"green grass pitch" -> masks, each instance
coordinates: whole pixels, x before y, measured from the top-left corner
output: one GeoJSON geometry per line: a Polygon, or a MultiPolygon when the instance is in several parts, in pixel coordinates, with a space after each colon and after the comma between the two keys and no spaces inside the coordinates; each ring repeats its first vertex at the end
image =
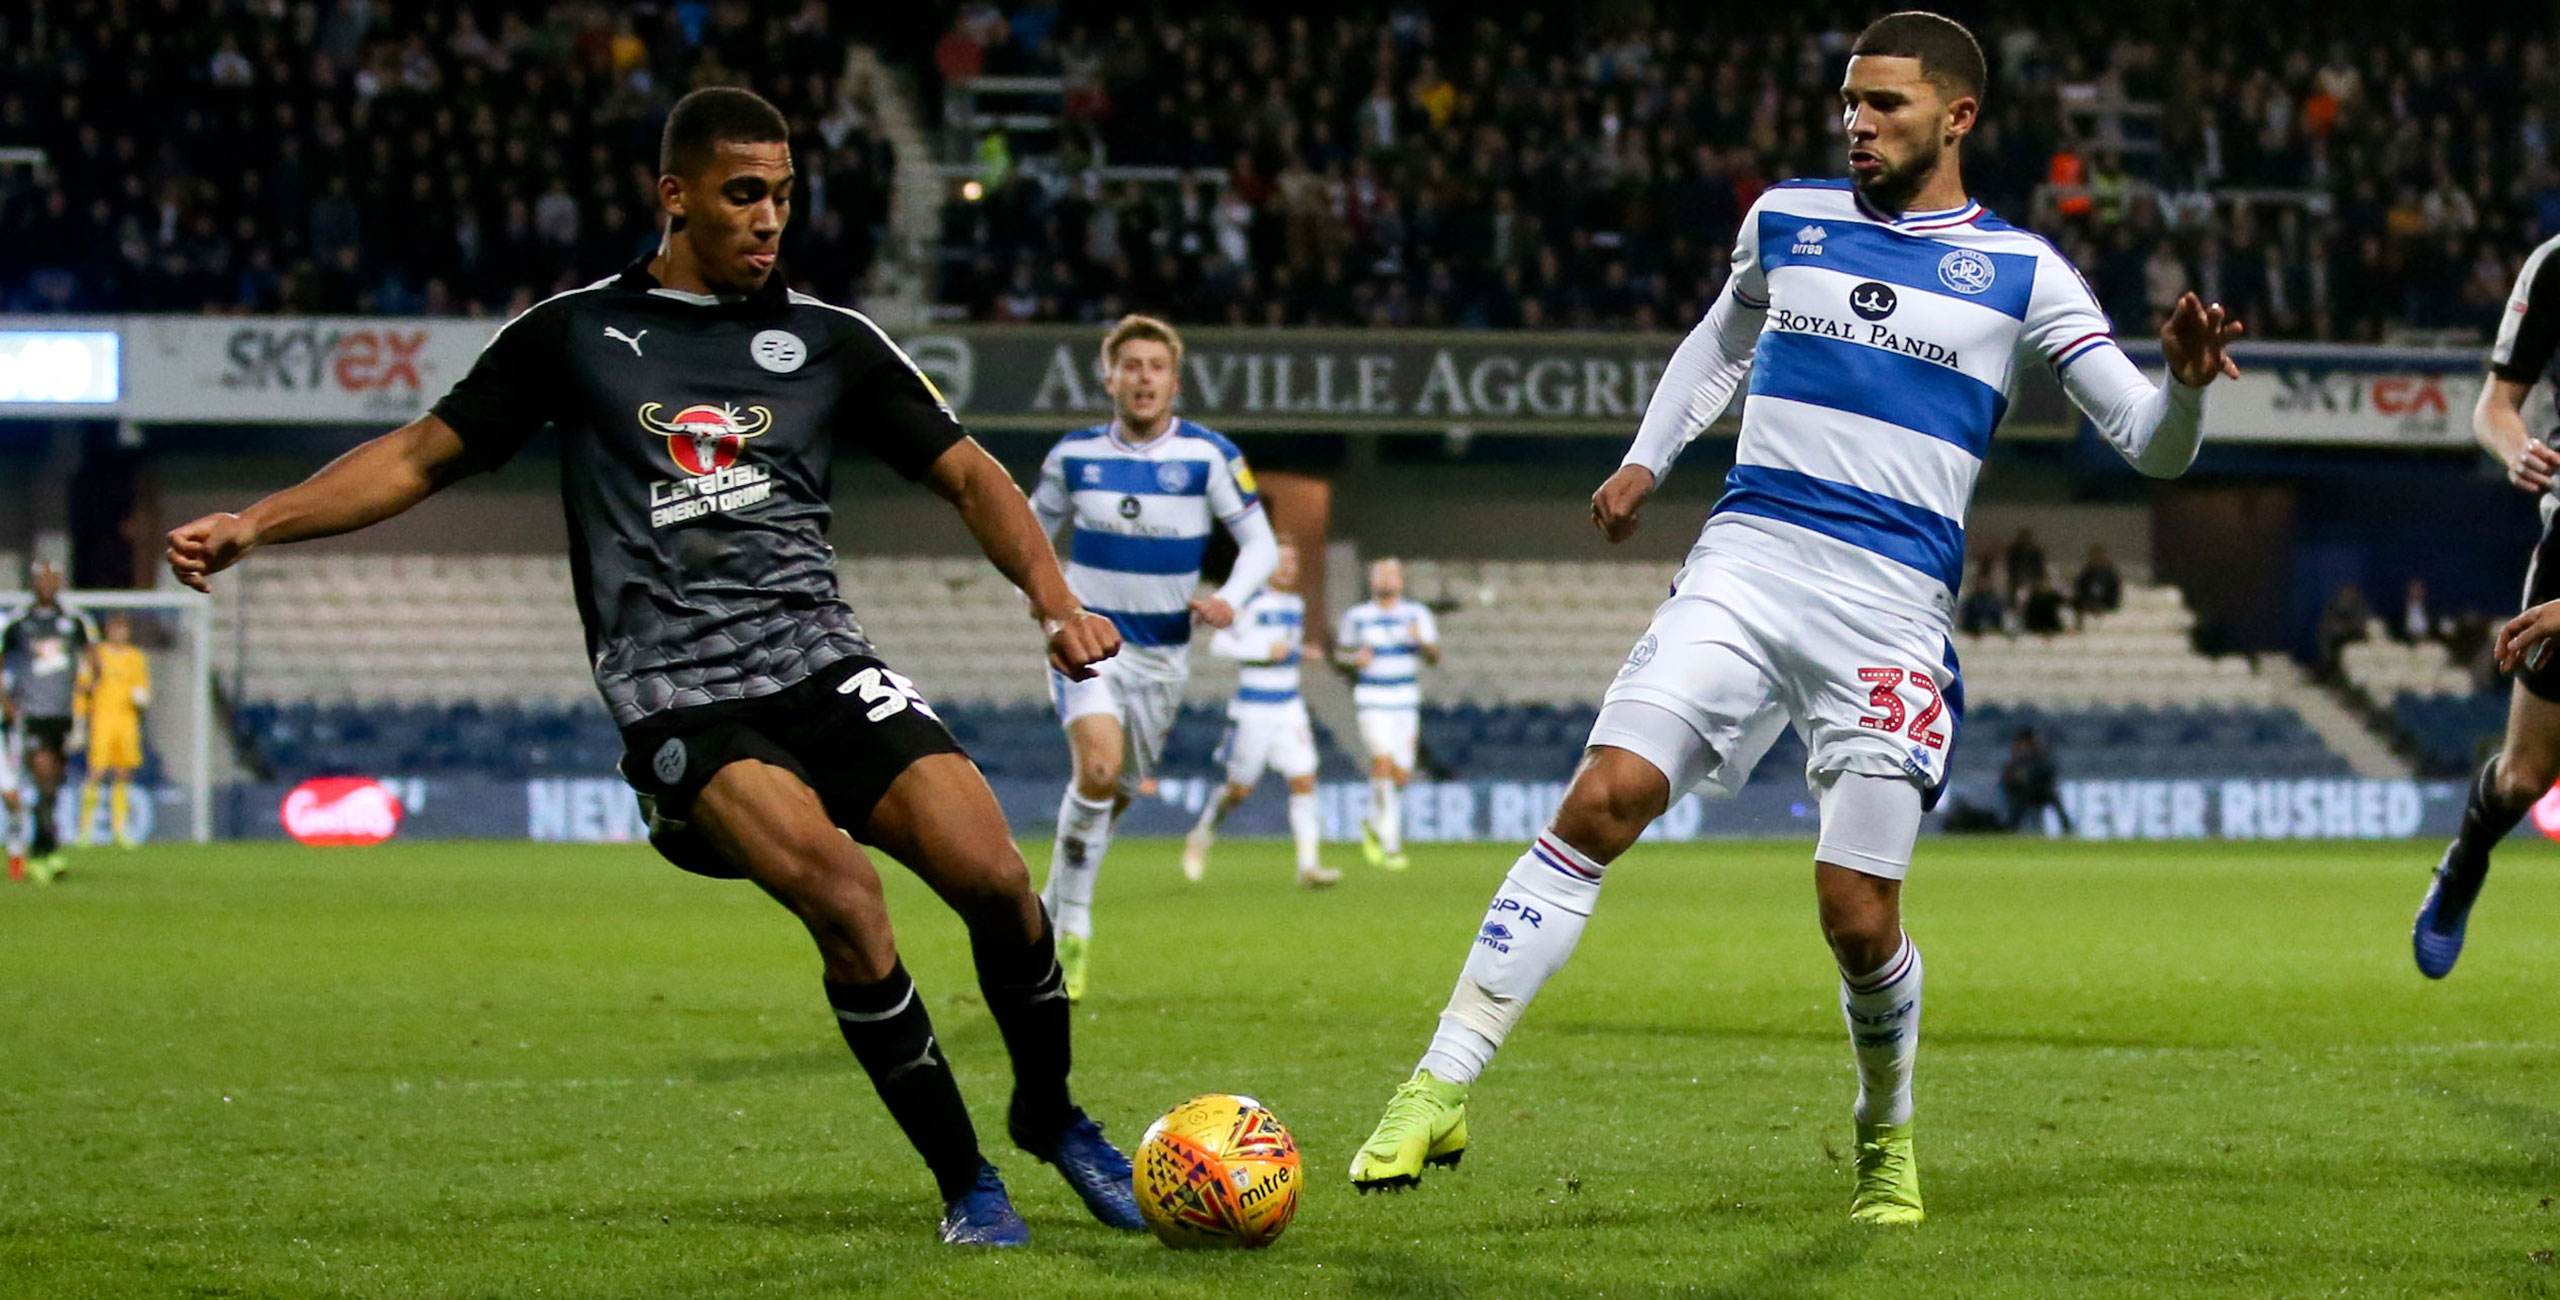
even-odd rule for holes
{"type": "Polygon", "coordinates": [[[1182,1255],[1090,1224],[1052,1173],[1000,1144],[1005,1059],[975,994],[957,924],[909,877],[891,880],[904,949],[1035,1242],[1013,1254],[960,1253],[934,1243],[932,1191],[832,1030],[805,938],[753,889],[686,878],[638,849],[419,844],[348,852],[251,845],[88,854],[61,886],[0,889],[0,1295],[105,1297],[1216,1296],[2208,1297],[2560,1295],[2560,1043],[2551,990],[2560,974],[2560,852],[2521,843],[2505,853],[2461,971],[2439,986],[2414,974],[2405,934],[2434,845],[2142,845],[1926,841],[1908,909],[1929,964],[1918,1130],[1931,1221],[1914,1231],[1863,1230],[1846,1222],[1849,1074],[1832,973],[1813,927],[1806,844],[1646,846],[1620,866],[1581,948],[1476,1091],[1468,1161],[1402,1196],[1354,1197],[1344,1164],[1419,1051],[1511,845],[1429,847],[1403,877],[1358,868],[1330,895],[1296,892],[1279,845],[1225,845],[1203,886],[1180,881],[1169,842],[1119,844],[1103,880],[1094,995],[1078,1013],[1081,1098],[1127,1143],[1163,1108],[1202,1090],[1254,1092],[1295,1128],[1310,1175],[1297,1223],[1258,1255],[1182,1255]]]}

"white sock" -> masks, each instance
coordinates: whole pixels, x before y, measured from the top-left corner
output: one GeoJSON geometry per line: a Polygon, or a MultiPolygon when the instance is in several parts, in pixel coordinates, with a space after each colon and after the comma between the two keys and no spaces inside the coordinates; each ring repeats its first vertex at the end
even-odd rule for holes
{"type": "Polygon", "coordinates": [[[1062,934],[1086,939],[1092,935],[1090,906],[1098,871],[1111,839],[1111,803],[1086,801],[1071,785],[1062,801],[1049,876],[1042,897],[1062,934]]]}
{"type": "Polygon", "coordinates": [[[1318,795],[1312,792],[1301,794],[1292,792],[1288,799],[1288,820],[1296,847],[1297,869],[1302,872],[1314,869],[1319,865],[1318,849],[1321,819],[1318,795]]]}
{"type": "Polygon", "coordinates": [[[1394,854],[1401,852],[1401,790],[1392,778],[1376,777],[1371,781],[1372,809],[1370,823],[1385,853],[1394,854]]]}
{"type": "Polygon", "coordinates": [[[1225,803],[1222,790],[1210,797],[1205,803],[1192,832],[1206,840],[1231,810],[1225,803]]]}
{"type": "Polygon", "coordinates": [[[1923,964],[1918,948],[1905,935],[1895,956],[1878,970],[1861,977],[1842,976],[1842,1007],[1851,1038],[1860,1087],[1854,1114],[1857,1123],[1903,1124],[1909,1122],[1913,1113],[1912,1075],[1920,1029],[1923,964]]]}
{"type": "Polygon", "coordinates": [[[1599,895],[1604,866],[1571,847],[1549,830],[1514,863],[1492,901],[1421,1066],[1445,1082],[1472,1083],[1539,990],[1568,961],[1599,895]]]}

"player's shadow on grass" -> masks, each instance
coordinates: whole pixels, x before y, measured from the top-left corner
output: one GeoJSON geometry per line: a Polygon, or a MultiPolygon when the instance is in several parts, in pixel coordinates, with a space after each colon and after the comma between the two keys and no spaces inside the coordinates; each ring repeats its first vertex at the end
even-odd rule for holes
{"type": "MultiPolygon", "coordinates": [[[[1271,1276],[1278,1261],[1259,1252],[1168,1250],[1146,1240],[1134,1241],[1118,1235],[1065,1242],[1040,1236],[1035,1225],[1035,1248],[1074,1254],[1116,1280],[1146,1286],[1216,1287],[1218,1293],[1244,1296],[1279,1292],[1271,1276]]],[[[1302,1266],[1301,1252],[1322,1262],[1325,1282],[1340,1280],[1350,1295],[1394,1297],[1398,1300],[1468,1300],[1472,1297],[1525,1294],[1486,1285],[1483,1278],[1455,1273],[1421,1254],[1388,1250],[1340,1250],[1321,1243],[1302,1244],[1292,1241],[1275,1248],[1293,1270],[1302,1266]]]]}
{"type": "MultiPolygon", "coordinates": [[[[1706,1025],[1693,1022],[1562,1020],[1542,1023],[1541,1032],[1573,1036],[1683,1039],[1711,1042],[1841,1043],[1845,1035],[1835,1015],[1799,1027],[1706,1025]]],[[[2189,1041],[2054,1032],[2000,1031],[1930,1028],[1923,1042],[1929,1047],[2039,1047],[2072,1050],[2150,1051],[2155,1050],[2195,1050],[2198,1045],[2189,1041]]]]}
{"type": "Polygon", "coordinates": [[[1795,1248],[1767,1256],[1733,1279],[1692,1287],[1674,1288],[1668,1294],[1704,1300],[1768,1300],[1811,1293],[1819,1282],[1858,1263],[1877,1240],[1879,1229],[1845,1224],[1828,1229],[1795,1248]]]}
{"type": "Polygon", "coordinates": [[[2544,1190],[2551,1178],[2554,1151],[2560,1151],[2560,1110],[2483,1096],[2461,1082],[2438,1078],[2425,1081],[2436,1090],[2430,1099],[2462,1115],[2487,1122],[2506,1132],[2516,1142],[2517,1154],[2509,1159],[2468,1147],[2465,1154],[2429,1160],[2423,1163],[2444,1177],[2465,1187],[2490,1179],[2527,1190],[2544,1190]]]}
{"type": "Polygon", "coordinates": [[[856,1069],[847,1052],[839,1045],[823,1044],[811,1048],[746,1056],[711,1058],[695,1062],[688,1072],[694,1082],[713,1085],[754,1079],[844,1073],[856,1069]]]}

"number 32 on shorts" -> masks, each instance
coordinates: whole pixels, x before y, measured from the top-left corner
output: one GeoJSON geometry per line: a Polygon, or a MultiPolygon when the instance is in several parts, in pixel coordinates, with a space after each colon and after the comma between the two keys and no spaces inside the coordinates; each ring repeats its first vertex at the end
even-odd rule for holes
{"type": "Polygon", "coordinates": [[[1926,705],[1914,716],[1909,716],[1907,736],[1930,749],[1944,749],[1946,735],[1932,728],[1944,711],[1944,701],[1932,674],[1889,667],[1868,667],[1857,670],[1859,679],[1870,684],[1869,705],[1882,711],[1880,716],[1859,718],[1860,727],[1890,733],[1905,732],[1906,708],[1897,688],[1905,685],[1927,696],[1926,705]]]}

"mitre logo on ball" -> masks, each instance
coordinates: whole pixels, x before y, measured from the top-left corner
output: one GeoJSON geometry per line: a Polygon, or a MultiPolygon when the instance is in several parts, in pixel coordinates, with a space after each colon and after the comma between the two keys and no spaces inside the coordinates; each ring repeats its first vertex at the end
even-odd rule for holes
{"type": "Polygon", "coordinates": [[[691,476],[711,475],[734,464],[745,441],[769,431],[773,418],[768,407],[751,406],[743,413],[728,405],[696,404],[683,408],[670,417],[660,418],[662,404],[653,402],[640,407],[636,417],[645,428],[666,438],[669,454],[676,466],[691,476]]]}

